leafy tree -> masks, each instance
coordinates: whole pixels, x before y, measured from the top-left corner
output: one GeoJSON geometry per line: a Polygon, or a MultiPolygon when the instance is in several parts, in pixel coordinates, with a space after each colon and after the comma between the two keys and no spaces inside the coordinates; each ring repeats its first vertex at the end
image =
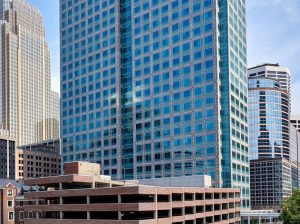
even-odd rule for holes
{"type": "Polygon", "coordinates": [[[286,199],[282,204],[282,212],[279,218],[285,224],[300,224],[300,190],[295,190],[290,198],[286,199]]]}

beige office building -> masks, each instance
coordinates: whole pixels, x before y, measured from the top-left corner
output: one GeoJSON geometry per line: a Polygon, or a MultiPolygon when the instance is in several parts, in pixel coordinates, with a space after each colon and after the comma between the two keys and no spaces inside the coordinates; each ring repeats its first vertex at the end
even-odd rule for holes
{"type": "Polygon", "coordinates": [[[45,38],[45,33],[42,16],[36,8],[25,1],[21,0],[0,0],[0,24],[1,28],[0,49],[1,54],[0,59],[0,81],[1,85],[0,98],[0,122],[1,128],[6,129],[10,131],[10,136],[15,138],[18,145],[25,145],[38,142],[49,139],[54,139],[59,137],[59,96],[51,90],[50,53],[45,38]]]}

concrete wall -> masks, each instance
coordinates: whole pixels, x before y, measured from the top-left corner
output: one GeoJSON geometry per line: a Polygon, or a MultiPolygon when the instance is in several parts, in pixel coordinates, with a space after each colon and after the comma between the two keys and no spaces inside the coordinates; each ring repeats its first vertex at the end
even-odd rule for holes
{"type": "Polygon", "coordinates": [[[207,188],[211,187],[211,177],[206,175],[201,175],[197,176],[187,176],[175,177],[171,177],[147,179],[142,179],[135,181],[139,184],[146,185],[158,186],[165,187],[196,187],[207,188]]]}

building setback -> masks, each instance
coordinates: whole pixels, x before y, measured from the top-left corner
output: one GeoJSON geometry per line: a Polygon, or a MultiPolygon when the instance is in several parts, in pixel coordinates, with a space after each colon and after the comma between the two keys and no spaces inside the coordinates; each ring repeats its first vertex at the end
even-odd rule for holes
{"type": "Polygon", "coordinates": [[[125,179],[137,179],[192,175],[211,175],[215,187],[236,187],[241,189],[243,207],[249,207],[249,174],[248,151],[246,36],[245,0],[169,1],[156,0],[134,1],[119,1],[115,0],[91,1],[61,0],[60,5],[61,61],[61,125],[63,162],[86,161],[101,163],[104,173],[116,180],[125,179]]]}
{"type": "Polygon", "coordinates": [[[126,184],[125,182],[113,181],[106,176],[100,176],[98,171],[101,166],[82,162],[65,164],[65,175],[53,177],[31,179],[25,180],[25,183],[32,186],[44,186],[44,191],[29,192],[25,193],[25,199],[38,202],[39,204],[24,205],[25,223],[28,224],[42,223],[46,224],[53,223],[61,224],[74,223],[84,223],[88,224],[101,223],[129,224],[148,223],[232,223],[240,223],[240,196],[239,189],[228,189],[202,188],[192,187],[188,188],[178,187],[157,187],[142,185],[136,185],[126,184]]]}
{"type": "Polygon", "coordinates": [[[52,176],[56,176],[61,174],[61,161],[60,146],[60,142],[57,138],[56,140],[51,140],[29,145],[23,146],[19,146],[16,151],[16,179],[20,180],[30,178],[52,176]]]}
{"type": "Polygon", "coordinates": [[[51,90],[50,53],[45,38],[45,32],[43,23],[43,19],[39,12],[35,7],[23,0],[1,0],[0,3],[0,48],[1,52],[0,59],[0,84],[2,90],[0,94],[0,124],[3,129],[9,130],[11,137],[15,138],[17,146],[30,144],[59,137],[59,96],[51,90]]]}

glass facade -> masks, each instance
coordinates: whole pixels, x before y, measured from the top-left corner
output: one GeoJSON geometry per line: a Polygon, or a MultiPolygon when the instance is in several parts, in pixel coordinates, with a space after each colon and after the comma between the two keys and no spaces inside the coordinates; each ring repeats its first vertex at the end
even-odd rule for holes
{"type": "Polygon", "coordinates": [[[63,161],[86,160],[101,163],[105,175],[110,175],[115,179],[153,178],[200,174],[211,175],[215,186],[234,187],[241,188],[244,208],[249,206],[249,186],[247,101],[245,0],[220,1],[210,0],[199,1],[195,0],[163,1],[159,0],[132,1],[124,0],[61,0],[61,94],[62,98],[61,117],[61,130],[63,145],[63,161]]]}
{"type": "Polygon", "coordinates": [[[290,122],[290,73],[287,68],[281,67],[277,64],[266,64],[248,69],[249,79],[249,94],[248,98],[249,122],[249,149],[250,147],[251,205],[251,209],[274,209],[279,211],[282,200],[292,194],[292,189],[299,186],[299,133],[296,129],[290,122]]]}
{"type": "Polygon", "coordinates": [[[15,173],[15,169],[16,165],[15,160],[15,156],[16,146],[15,141],[13,138],[9,137],[9,132],[6,130],[1,129],[0,132],[0,178],[3,179],[14,179],[16,178],[15,173]]]}
{"type": "Polygon", "coordinates": [[[270,78],[263,77],[261,78],[249,78],[249,114],[250,140],[249,142],[251,151],[250,152],[250,159],[275,158],[284,158],[288,160],[290,159],[290,150],[289,127],[289,96],[288,92],[281,89],[280,87],[280,83],[270,78]]]}

